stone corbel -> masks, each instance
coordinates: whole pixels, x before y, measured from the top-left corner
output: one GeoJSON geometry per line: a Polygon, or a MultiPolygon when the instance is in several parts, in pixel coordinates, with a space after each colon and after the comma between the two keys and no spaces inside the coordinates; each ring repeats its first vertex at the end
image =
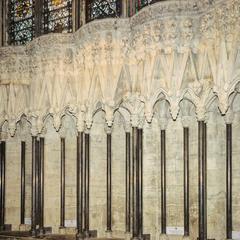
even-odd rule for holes
{"type": "Polygon", "coordinates": [[[111,127],[113,125],[114,117],[114,111],[113,104],[104,104],[103,110],[105,111],[105,116],[106,122],[108,127],[111,127]]]}
{"type": "Polygon", "coordinates": [[[105,129],[106,134],[112,134],[113,128],[112,126],[105,125],[104,131],[105,129]]]}
{"type": "Polygon", "coordinates": [[[179,99],[177,97],[173,97],[169,99],[170,105],[170,112],[173,119],[174,120],[176,120],[179,113],[180,108],[179,105],[179,99]]]}
{"type": "Polygon", "coordinates": [[[62,124],[61,120],[62,116],[61,113],[57,112],[59,113],[53,113],[53,123],[54,127],[58,133],[58,131],[59,131],[62,124]]]}
{"type": "Polygon", "coordinates": [[[16,123],[15,119],[10,119],[8,122],[8,130],[10,134],[10,135],[12,138],[15,134],[16,130],[16,123]]]}
{"type": "Polygon", "coordinates": [[[144,112],[145,117],[147,122],[150,123],[152,122],[153,114],[153,106],[151,102],[150,101],[146,101],[144,107],[145,107],[144,112]]]}
{"type": "Polygon", "coordinates": [[[32,116],[32,118],[30,122],[31,122],[31,132],[32,136],[36,136],[42,132],[44,125],[44,121],[43,123],[42,117],[38,116],[32,116]]]}

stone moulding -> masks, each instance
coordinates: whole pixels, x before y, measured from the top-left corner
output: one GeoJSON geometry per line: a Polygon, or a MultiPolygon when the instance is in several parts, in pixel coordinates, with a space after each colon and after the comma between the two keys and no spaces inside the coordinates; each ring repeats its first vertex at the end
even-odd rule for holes
{"type": "Polygon", "coordinates": [[[143,9],[132,18],[96,20],[85,25],[73,34],[53,34],[45,35],[35,39],[25,46],[0,48],[0,108],[1,124],[7,122],[11,135],[15,132],[17,123],[24,115],[31,124],[34,132],[41,133],[46,118],[51,114],[57,132],[61,127],[61,118],[66,114],[70,114],[76,118],[78,128],[91,127],[93,116],[100,109],[106,112],[106,122],[108,126],[112,126],[114,119],[114,113],[122,108],[126,109],[130,117],[125,117],[132,120],[133,125],[139,125],[145,115],[146,122],[151,122],[156,102],[164,98],[169,104],[168,110],[174,120],[178,117],[180,109],[180,102],[184,99],[188,100],[194,104],[197,118],[203,120],[211,103],[217,99],[219,108],[222,114],[226,113],[231,103],[231,96],[235,92],[240,79],[240,0],[214,0],[194,1],[185,1],[169,1],[157,3],[143,9]]]}

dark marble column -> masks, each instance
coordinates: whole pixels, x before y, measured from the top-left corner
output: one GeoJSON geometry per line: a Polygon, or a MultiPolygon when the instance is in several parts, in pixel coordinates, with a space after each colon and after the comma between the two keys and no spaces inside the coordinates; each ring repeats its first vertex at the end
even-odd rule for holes
{"type": "Polygon", "coordinates": [[[134,239],[138,239],[139,235],[139,170],[139,153],[138,134],[138,129],[137,127],[133,127],[132,130],[132,217],[132,238],[134,239]]]}
{"type": "Polygon", "coordinates": [[[189,236],[189,129],[188,127],[184,127],[183,130],[184,134],[183,139],[184,146],[183,147],[184,167],[184,236],[189,236]]]}
{"type": "Polygon", "coordinates": [[[34,136],[32,138],[32,174],[31,197],[32,195],[31,202],[31,234],[32,236],[36,236],[37,234],[36,225],[36,193],[37,189],[36,184],[36,170],[37,152],[37,138],[38,137],[34,136]]]}
{"type": "Polygon", "coordinates": [[[112,174],[111,164],[112,158],[111,160],[112,151],[111,153],[112,145],[112,137],[111,132],[108,131],[107,134],[107,184],[106,182],[107,188],[107,226],[106,230],[107,232],[111,232],[112,230],[112,177],[111,172],[112,174]]]}
{"type": "Polygon", "coordinates": [[[5,18],[6,14],[6,1],[0,1],[0,24],[1,22],[0,27],[0,47],[5,45],[6,41],[6,16],[5,18]]]}
{"type": "Polygon", "coordinates": [[[130,233],[131,229],[131,185],[131,156],[131,136],[130,132],[126,132],[126,170],[125,174],[126,184],[126,200],[125,207],[126,207],[125,211],[125,215],[126,233],[130,233]]]}
{"type": "Polygon", "coordinates": [[[61,150],[61,178],[60,182],[61,190],[61,196],[60,203],[61,201],[60,218],[60,228],[64,228],[65,226],[65,138],[62,138],[61,136],[61,144],[60,142],[61,150]]]}
{"type": "Polygon", "coordinates": [[[84,151],[84,133],[82,132],[78,132],[77,141],[77,230],[76,239],[82,239],[84,238],[83,229],[83,181],[84,167],[83,163],[84,151]]]}
{"type": "Polygon", "coordinates": [[[226,201],[226,225],[227,229],[226,230],[226,238],[228,239],[232,239],[232,124],[227,123],[226,126],[226,190],[227,194],[226,201]]]}
{"type": "Polygon", "coordinates": [[[199,240],[206,240],[207,238],[207,186],[207,134],[207,130],[206,123],[203,121],[199,121],[198,124],[198,163],[199,193],[199,240]]]}
{"type": "Polygon", "coordinates": [[[26,144],[23,140],[21,143],[21,210],[20,219],[20,223],[23,224],[25,223],[25,156],[26,148],[26,144]]]}
{"type": "Polygon", "coordinates": [[[138,129],[138,149],[139,167],[138,171],[139,177],[139,204],[138,202],[139,206],[139,228],[138,233],[139,239],[142,239],[143,237],[143,129],[138,129]]]}
{"type": "Polygon", "coordinates": [[[39,230],[40,236],[43,236],[45,234],[44,225],[44,139],[42,136],[39,141],[39,230]]]}
{"type": "Polygon", "coordinates": [[[84,175],[84,233],[86,237],[88,237],[90,236],[89,225],[89,171],[90,171],[89,167],[89,163],[90,159],[89,160],[90,154],[90,135],[89,133],[85,133],[85,150],[84,175]]]}
{"type": "MultiPolygon", "coordinates": [[[[35,170],[36,172],[36,203],[36,226],[39,226],[40,214],[40,183],[40,144],[39,137],[36,142],[36,166],[35,170]]],[[[37,230],[37,234],[39,233],[37,230]]]]}
{"type": "Polygon", "coordinates": [[[0,142],[0,231],[6,230],[5,229],[5,152],[6,148],[5,145],[6,145],[4,141],[0,142]]]}
{"type": "Polygon", "coordinates": [[[161,232],[162,234],[166,234],[166,130],[161,130],[161,168],[161,232]]]}

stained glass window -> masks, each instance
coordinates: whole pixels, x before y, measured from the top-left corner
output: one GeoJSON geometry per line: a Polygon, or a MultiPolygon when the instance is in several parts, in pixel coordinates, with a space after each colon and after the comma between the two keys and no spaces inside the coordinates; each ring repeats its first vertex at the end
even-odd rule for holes
{"type": "Polygon", "coordinates": [[[17,45],[25,44],[27,42],[32,40],[34,36],[34,13],[33,8],[34,4],[34,0],[9,0],[9,40],[10,44],[17,45]]]}
{"type": "Polygon", "coordinates": [[[43,22],[44,26],[44,33],[55,32],[72,32],[72,0],[44,0],[43,22]]]}
{"type": "Polygon", "coordinates": [[[91,21],[95,19],[98,19],[112,17],[120,17],[121,13],[121,8],[122,10],[121,4],[121,0],[87,0],[87,10],[86,8],[87,14],[87,22],[91,21]]]}
{"type": "Polygon", "coordinates": [[[137,0],[136,3],[137,7],[136,5],[136,12],[143,8],[144,7],[151,4],[162,1],[166,1],[164,0],[137,0]]]}

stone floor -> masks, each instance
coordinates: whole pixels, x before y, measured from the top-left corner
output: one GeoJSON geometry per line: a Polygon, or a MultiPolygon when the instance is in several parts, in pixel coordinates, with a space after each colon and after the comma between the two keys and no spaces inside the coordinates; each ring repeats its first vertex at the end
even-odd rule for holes
{"type": "MultiPolygon", "coordinates": [[[[9,240],[22,240],[20,239],[27,240],[35,240],[37,239],[30,236],[29,237],[29,232],[25,232],[21,231],[23,232],[8,232],[0,233],[0,239],[9,240]]],[[[52,235],[48,235],[40,239],[53,240],[75,240],[75,235],[60,235],[50,234],[52,235]]],[[[101,240],[105,240],[107,239],[101,238],[91,238],[93,239],[101,240]]],[[[122,239],[112,238],[110,239],[113,240],[120,240],[122,239]]]]}

